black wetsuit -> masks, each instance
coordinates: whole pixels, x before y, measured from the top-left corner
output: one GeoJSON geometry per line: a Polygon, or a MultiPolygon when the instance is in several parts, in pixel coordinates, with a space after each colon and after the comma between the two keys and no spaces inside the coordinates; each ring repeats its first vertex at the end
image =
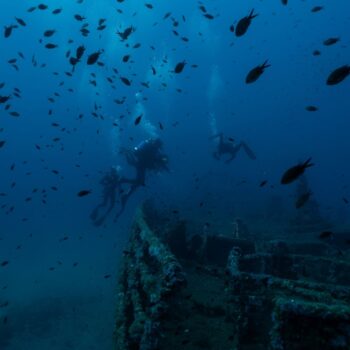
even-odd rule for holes
{"type": "Polygon", "coordinates": [[[143,142],[137,147],[136,147],[131,151],[127,150],[122,152],[126,157],[128,164],[134,167],[136,171],[136,175],[135,178],[122,178],[120,181],[121,184],[125,183],[130,184],[130,187],[125,191],[121,197],[121,207],[119,212],[117,213],[116,218],[117,218],[122,214],[131,195],[140,187],[145,185],[146,175],[148,171],[159,171],[168,170],[167,163],[167,157],[161,152],[162,144],[159,139],[151,139],[143,142]]]}
{"type": "Polygon", "coordinates": [[[226,163],[228,163],[235,159],[237,155],[241,148],[243,148],[249,158],[254,160],[257,158],[256,157],[253,151],[248,147],[246,143],[242,141],[238,144],[235,144],[232,139],[231,143],[226,141],[225,142],[223,133],[219,133],[219,134],[214,136],[213,138],[219,138],[219,143],[218,141],[217,149],[213,154],[216,159],[220,160],[222,155],[227,154],[231,155],[230,156],[226,161],[226,163]]]}

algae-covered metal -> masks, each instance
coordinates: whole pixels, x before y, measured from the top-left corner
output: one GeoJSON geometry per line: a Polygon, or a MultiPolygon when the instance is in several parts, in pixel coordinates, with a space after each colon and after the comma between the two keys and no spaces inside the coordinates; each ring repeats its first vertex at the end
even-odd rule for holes
{"type": "Polygon", "coordinates": [[[143,212],[140,210],[137,214],[132,230],[129,246],[126,251],[119,283],[119,292],[117,296],[117,317],[115,335],[116,349],[121,350],[137,349],[144,350],[157,349],[161,326],[161,319],[167,309],[168,300],[184,282],[184,278],[181,266],[173,255],[160,240],[149,227],[144,218],[143,212]]]}
{"type": "Polygon", "coordinates": [[[136,217],[121,273],[119,287],[115,343],[117,350],[175,350],[179,349],[244,350],[307,350],[350,350],[350,265],[345,257],[337,257],[337,251],[322,243],[312,242],[302,244],[280,241],[271,241],[258,244],[252,239],[240,239],[207,234],[201,235],[186,231],[186,225],[182,222],[172,228],[168,225],[153,227],[147,223],[144,212],[140,210],[136,217]]]}

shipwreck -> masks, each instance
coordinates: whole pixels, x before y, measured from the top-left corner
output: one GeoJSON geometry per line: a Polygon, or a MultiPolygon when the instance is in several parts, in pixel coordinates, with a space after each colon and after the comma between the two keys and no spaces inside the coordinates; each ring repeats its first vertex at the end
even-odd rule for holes
{"type": "Polygon", "coordinates": [[[115,331],[115,350],[159,350],[187,349],[240,350],[336,350],[350,350],[350,266],[348,258],[339,255],[336,248],[322,242],[315,241],[296,243],[278,240],[260,242],[251,238],[240,237],[237,232],[231,237],[216,235],[203,235],[187,232],[185,221],[168,224],[145,206],[137,212],[128,245],[125,250],[118,283],[117,308],[115,331]]]}

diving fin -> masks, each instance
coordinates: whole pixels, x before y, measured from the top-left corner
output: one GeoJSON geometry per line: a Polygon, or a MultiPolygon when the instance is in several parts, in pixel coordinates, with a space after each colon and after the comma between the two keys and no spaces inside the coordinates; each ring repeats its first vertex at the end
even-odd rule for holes
{"type": "Polygon", "coordinates": [[[255,160],[256,160],[256,156],[255,154],[249,146],[248,148],[248,145],[244,142],[241,143],[243,148],[250,159],[255,160]]]}

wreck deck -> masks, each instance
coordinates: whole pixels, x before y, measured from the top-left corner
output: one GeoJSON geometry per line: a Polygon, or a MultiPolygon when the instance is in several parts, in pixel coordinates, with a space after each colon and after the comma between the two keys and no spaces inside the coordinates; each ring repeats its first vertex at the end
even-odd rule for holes
{"type": "Polygon", "coordinates": [[[153,227],[141,209],[136,217],[120,276],[115,341],[117,350],[225,349],[240,350],[302,350],[307,349],[350,350],[350,263],[344,258],[338,257],[330,247],[322,243],[294,244],[283,242],[267,242],[258,248],[253,241],[216,236],[198,237],[185,234],[185,226],[181,223],[175,227],[153,227]]]}

